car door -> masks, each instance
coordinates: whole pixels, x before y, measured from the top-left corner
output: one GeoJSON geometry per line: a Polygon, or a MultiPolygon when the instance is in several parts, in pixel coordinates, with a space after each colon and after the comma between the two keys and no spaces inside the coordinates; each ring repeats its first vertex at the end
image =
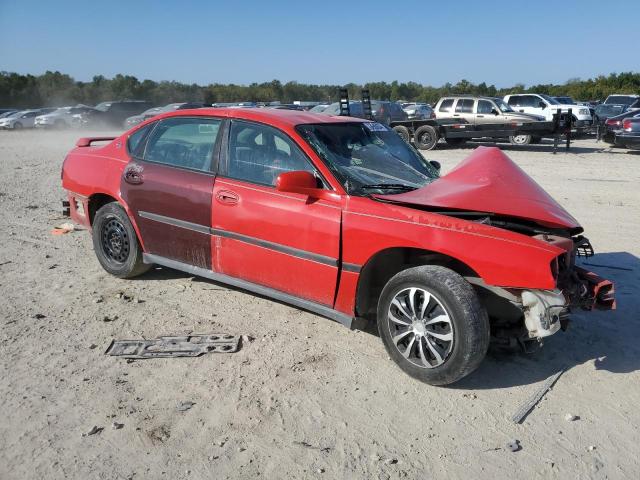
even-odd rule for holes
{"type": "Polygon", "coordinates": [[[478,99],[476,103],[475,110],[474,120],[477,130],[489,130],[499,128],[506,122],[506,118],[492,101],[485,99],[478,99]]]}
{"type": "Polygon", "coordinates": [[[146,253],[156,255],[186,264],[211,270],[212,264],[212,245],[210,232],[212,211],[212,197],[215,166],[217,158],[218,136],[223,120],[209,117],[172,117],[160,121],[138,130],[129,138],[131,160],[124,170],[121,185],[121,192],[139,229],[146,253]]]}
{"type": "Polygon", "coordinates": [[[453,116],[455,118],[461,120],[461,123],[468,123],[472,125],[474,124],[475,117],[474,110],[474,99],[468,98],[459,98],[455,106],[455,110],[453,116]]]}
{"type": "Polygon", "coordinates": [[[277,176],[283,172],[304,170],[319,175],[310,160],[287,134],[270,126],[246,121],[233,120],[230,126],[227,145],[223,150],[220,170],[214,186],[214,198],[213,231],[216,255],[213,260],[213,268],[222,273],[328,306],[333,305],[337,282],[340,239],[341,205],[324,200],[313,200],[304,195],[277,191],[274,186],[277,176]]]}

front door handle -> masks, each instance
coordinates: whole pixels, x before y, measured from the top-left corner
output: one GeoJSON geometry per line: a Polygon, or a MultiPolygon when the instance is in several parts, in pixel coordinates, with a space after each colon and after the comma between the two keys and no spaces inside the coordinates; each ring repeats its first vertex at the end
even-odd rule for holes
{"type": "Polygon", "coordinates": [[[234,192],[227,190],[221,190],[216,195],[216,200],[221,203],[228,205],[233,205],[237,204],[239,200],[239,195],[234,192]]]}
{"type": "Polygon", "coordinates": [[[477,118],[484,118],[484,115],[477,115],[477,118]]]}
{"type": "Polygon", "coordinates": [[[125,182],[133,185],[142,184],[143,182],[143,168],[141,164],[133,163],[126,166],[123,173],[123,178],[125,182]]]}

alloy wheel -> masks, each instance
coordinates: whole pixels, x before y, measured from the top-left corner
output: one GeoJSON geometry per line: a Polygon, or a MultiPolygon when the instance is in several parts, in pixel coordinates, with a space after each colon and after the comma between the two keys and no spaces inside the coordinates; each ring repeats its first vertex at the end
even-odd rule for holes
{"type": "Polygon", "coordinates": [[[432,293],[422,288],[413,287],[403,289],[395,295],[389,307],[387,318],[388,326],[394,346],[405,359],[418,367],[425,368],[434,368],[443,364],[451,353],[454,343],[454,333],[453,324],[449,314],[440,300],[432,293]]]}

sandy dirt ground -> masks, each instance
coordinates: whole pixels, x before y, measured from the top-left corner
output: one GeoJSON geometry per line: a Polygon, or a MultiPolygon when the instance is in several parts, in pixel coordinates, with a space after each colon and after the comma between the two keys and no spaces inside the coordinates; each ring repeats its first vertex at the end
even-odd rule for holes
{"type": "MultiPolygon", "coordinates": [[[[587,267],[616,282],[618,311],[576,314],[568,332],[550,337],[541,351],[532,355],[491,353],[476,372],[453,387],[439,388],[422,384],[403,374],[388,358],[379,338],[287,306],[174,271],[158,269],[136,280],[118,280],[102,270],[94,256],[89,234],[81,230],[55,237],[49,231],[61,221],[60,167],[66,153],[80,134],[71,132],[0,132],[0,366],[0,479],[80,478],[103,479],[297,478],[492,478],[638,478],[640,474],[640,246],[640,154],[608,149],[593,140],[576,141],[570,153],[551,154],[551,146],[503,147],[512,158],[581,221],[598,253],[587,267]],[[158,359],[132,362],[103,354],[112,339],[134,339],[195,332],[253,336],[236,354],[211,354],[195,359],[158,359]],[[508,419],[548,377],[563,368],[567,371],[520,426],[508,419]],[[522,450],[511,453],[505,445],[516,438],[522,450]],[[177,411],[178,403],[195,402],[191,410],[177,411]],[[94,426],[105,428],[99,433],[85,436],[94,426]],[[567,413],[580,418],[567,422],[567,413]]],[[[444,173],[472,152],[472,148],[444,148],[424,154],[442,162],[444,173]]]]}

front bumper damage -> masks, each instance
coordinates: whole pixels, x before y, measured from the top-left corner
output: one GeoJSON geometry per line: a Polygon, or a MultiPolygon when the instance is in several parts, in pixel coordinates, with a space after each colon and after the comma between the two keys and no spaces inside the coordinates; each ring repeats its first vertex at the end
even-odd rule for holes
{"type": "Polygon", "coordinates": [[[601,278],[596,274],[579,267],[574,267],[576,282],[570,293],[559,289],[551,290],[523,290],[519,292],[520,303],[524,316],[524,320],[529,338],[542,338],[552,335],[560,329],[566,329],[568,325],[569,315],[573,309],[579,308],[585,310],[612,310],[616,308],[614,285],[611,281],[601,278]]]}

